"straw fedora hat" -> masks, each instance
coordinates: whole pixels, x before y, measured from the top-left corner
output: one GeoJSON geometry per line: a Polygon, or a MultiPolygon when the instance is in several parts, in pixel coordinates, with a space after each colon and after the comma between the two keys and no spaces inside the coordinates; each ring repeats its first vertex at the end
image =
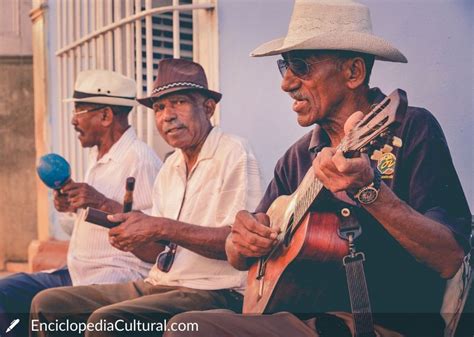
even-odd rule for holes
{"type": "Polygon", "coordinates": [[[369,9],[368,7],[350,0],[295,0],[294,8],[290,22],[287,36],[264,43],[254,50],[250,55],[257,57],[275,55],[294,50],[339,50],[354,51],[374,55],[377,60],[406,63],[407,59],[401,52],[385,40],[373,34],[369,9]]]}
{"type": "Polygon", "coordinates": [[[170,58],[161,60],[158,65],[158,72],[153,87],[151,95],[147,97],[137,99],[138,102],[150,108],[152,108],[154,100],[168,94],[186,90],[194,90],[202,92],[205,95],[214,99],[216,103],[220,101],[222,94],[208,89],[208,84],[206,75],[204,70],[200,64],[184,59],[174,59],[170,58]]]}
{"type": "Polygon", "coordinates": [[[135,81],[120,74],[119,73],[105,70],[90,70],[79,73],[76,81],[73,96],[74,97],[63,100],[66,102],[78,102],[99,104],[125,106],[133,107],[138,104],[135,100],[136,94],[136,85],[135,81]]]}

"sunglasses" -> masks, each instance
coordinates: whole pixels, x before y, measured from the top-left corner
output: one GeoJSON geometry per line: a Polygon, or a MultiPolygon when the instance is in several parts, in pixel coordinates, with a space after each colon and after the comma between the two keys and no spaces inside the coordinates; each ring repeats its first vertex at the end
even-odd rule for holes
{"type": "Polygon", "coordinates": [[[173,264],[177,249],[177,245],[174,243],[169,243],[168,246],[169,249],[160,253],[157,258],[156,263],[159,270],[166,273],[170,270],[173,264]]]}
{"type": "Polygon", "coordinates": [[[289,60],[283,59],[277,60],[277,65],[283,78],[289,68],[295,76],[302,77],[306,75],[309,74],[311,65],[324,62],[332,58],[328,58],[321,60],[313,62],[308,62],[302,59],[294,58],[289,60]]]}

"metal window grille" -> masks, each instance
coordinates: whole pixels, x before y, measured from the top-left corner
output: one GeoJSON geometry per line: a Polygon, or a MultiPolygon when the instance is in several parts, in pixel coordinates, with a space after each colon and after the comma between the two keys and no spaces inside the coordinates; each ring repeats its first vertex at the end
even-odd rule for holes
{"type": "MultiPolygon", "coordinates": [[[[57,76],[56,81],[58,116],[56,135],[50,138],[58,140],[58,150],[71,163],[74,179],[82,180],[85,172],[85,154],[70,123],[72,104],[63,102],[64,98],[68,97],[72,94],[76,77],[80,71],[91,69],[106,69],[119,72],[137,80],[137,96],[141,97],[150,94],[159,59],[171,57],[193,59],[193,12],[199,10],[212,11],[215,7],[214,3],[191,0],[70,0],[56,2],[56,33],[58,48],[56,54],[57,76]]],[[[136,129],[139,137],[145,141],[161,155],[170,150],[155,130],[153,111],[139,105],[131,114],[130,120],[136,129]]]]}

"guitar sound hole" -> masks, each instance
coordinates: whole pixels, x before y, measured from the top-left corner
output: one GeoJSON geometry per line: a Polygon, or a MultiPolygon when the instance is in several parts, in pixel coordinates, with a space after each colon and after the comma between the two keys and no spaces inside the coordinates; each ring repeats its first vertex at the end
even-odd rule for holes
{"type": "Polygon", "coordinates": [[[285,247],[288,247],[291,240],[293,236],[293,227],[292,227],[294,220],[294,214],[292,214],[289,220],[288,224],[286,228],[285,234],[283,242],[285,247]]]}

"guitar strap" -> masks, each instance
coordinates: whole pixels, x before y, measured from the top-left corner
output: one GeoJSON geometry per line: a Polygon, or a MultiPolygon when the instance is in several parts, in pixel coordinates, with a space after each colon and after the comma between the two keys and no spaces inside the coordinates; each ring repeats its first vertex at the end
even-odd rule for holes
{"type": "Polygon", "coordinates": [[[355,215],[353,207],[344,207],[340,209],[341,219],[338,234],[341,238],[349,242],[349,254],[343,258],[343,264],[345,268],[350,300],[355,332],[355,337],[376,337],[374,330],[372,313],[366,279],[365,275],[363,262],[365,261],[365,256],[363,252],[357,252],[354,241],[361,235],[362,231],[361,227],[355,215]]]}

